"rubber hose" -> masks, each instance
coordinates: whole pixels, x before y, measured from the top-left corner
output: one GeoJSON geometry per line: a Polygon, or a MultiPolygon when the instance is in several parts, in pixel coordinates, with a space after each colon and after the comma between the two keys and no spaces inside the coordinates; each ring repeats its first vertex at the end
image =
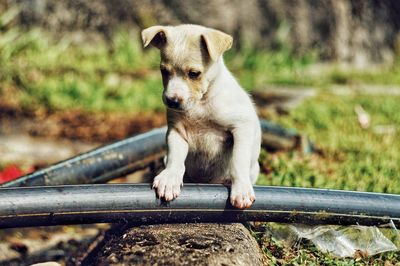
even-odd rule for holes
{"type": "Polygon", "coordinates": [[[52,185],[75,184],[103,183],[115,178],[123,176],[143,167],[144,164],[149,163],[155,159],[163,156],[166,146],[165,141],[166,127],[163,127],[108,145],[90,151],[58,163],[51,166],[3,184],[0,187],[14,187],[37,186],[52,185]]]}
{"type": "Polygon", "coordinates": [[[140,224],[201,222],[223,222],[268,221],[313,224],[340,224],[381,225],[393,222],[396,226],[400,226],[400,195],[332,190],[279,187],[255,186],[256,200],[250,209],[238,210],[231,206],[229,202],[229,188],[222,185],[212,185],[188,184],[183,187],[181,194],[178,198],[170,202],[166,202],[157,198],[149,184],[96,184],[92,185],[16,188],[0,188],[0,228],[70,224],[113,222],[128,222],[140,224]]]}
{"type": "MultiPolygon", "coordinates": [[[[95,149],[91,151],[66,160],[58,163],[51,166],[3,184],[0,187],[16,187],[54,185],[104,183],[108,181],[128,174],[145,167],[154,160],[163,156],[165,151],[166,145],[165,137],[167,128],[163,128],[155,129],[145,133],[95,149]]],[[[295,142],[298,136],[295,130],[287,129],[283,128],[276,124],[264,120],[260,120],[260,124],[263,132],[295,142]]]]}

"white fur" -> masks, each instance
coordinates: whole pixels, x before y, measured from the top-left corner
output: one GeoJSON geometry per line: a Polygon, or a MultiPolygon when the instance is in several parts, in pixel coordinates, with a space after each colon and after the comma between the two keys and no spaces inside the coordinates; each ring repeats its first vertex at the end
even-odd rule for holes
{"type": "Polygon", "coordinates": [[[179,97],[184,101],[188,101],[190,96],[190,91],[188,87],[184,81],[181,77],[173,77],[168,83],[167,90],[166,88],[165,93],[164,92],[165,97],[179,97]]]}
{"type": "MultiPolygon", "coordinates": [[[[253,104],[249,96],[241,87],[226,67],[221,54],[218,60],[212,62],[203,73],[202,99],[191,102],[190,107],[183,110],[167,109],[168,127],[167,139],[168,149],[166,167],[154,180],[153,185],[160,197],[171,200],[178,196],[184,178],[192,182],[226,183],[231,185],[231,204],[239,208],[245,208],[250,207],[255,198],[253,187],[259,173],[258,157],[260,152],[261,136],[261,131],[258,118],[253,104]]],[[[186,100],[189,102],[187,92],[191,85],[179,84],[186,81],[173,77],[170,81],[164,93],[183,93],[186,100]]],[[[178,36],[179,42],[175,42],[174,50],[183,55],[187,46],[179,45],[186,35],[179,34],[179,27],[168,27],[167,37],[174,39],[174,35],[178,36]]],[[[193,28],[193,34],[198,33],[199,28],[193,28]]],[[[199,30],[207,30],[202,26],[199,30]]]]}

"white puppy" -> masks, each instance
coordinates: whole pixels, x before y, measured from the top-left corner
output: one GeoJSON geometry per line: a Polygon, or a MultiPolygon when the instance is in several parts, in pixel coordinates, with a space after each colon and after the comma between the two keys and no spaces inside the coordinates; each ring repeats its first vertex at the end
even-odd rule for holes
{"type": "Polygon", "coordinates": [[[232,46],[232,37],[220,31],[196,25],[181,25],[179,26],[153,26],[142,31],[143,42],[145,47],[151,44],[160,49],[161,55],[160,67],[164,85],[163,100],[167,108],[167,118],[168,124],[167,141],[168,149],[166,161],[166,168],[154,179],[153,186],[157,191],[158,195],[169,201],[179,196],[183,179],[193,182],[220,183],[231,184],[230,200],[232,205],[238,208],[249,208],[255,199],[253,187],[259,173],[258,159],[260,150],[261,138],[261,131],[259,121],[253,104],[249,96],[241,87],[225,66],[222,54],[232,46]]]}

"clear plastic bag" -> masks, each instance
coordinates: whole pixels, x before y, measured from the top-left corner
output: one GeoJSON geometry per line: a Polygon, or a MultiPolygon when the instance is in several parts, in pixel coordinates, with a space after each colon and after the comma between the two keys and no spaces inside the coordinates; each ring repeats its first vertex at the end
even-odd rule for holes
{"type": "Polygon", "coordinates": [[[298,237],[307,239],[311,241],[323,252],[329,252],[339,257],[353,257],[357,251],[361,251],[364,254],[373,255],[387,251],[392,251],[397,250],[396,245],[391,241],[375,226],[360,226],[356,225],[350,226],[339,226],[329,225],[317,226],[295,225],[297,226],[290,225],[291,229],[295,232],[298,237]]]}
{"type": "Polygon", "coordinates": [[[267,230],[271,236],[278,240],[282,241],[291,246],[299,242],[299,239],[309,239],[321,252],[328,252],[338,257],[354,257],[359,252],[365,255],[370,256],[384,252],[397,250],[400,245],[400,238],[399,233],[395,227],[380,229],[375,226],[363,226],[355,225],[349,226],[327,225],[314,226],[298,224],[292,225],[274,224],[269,226],[267,230]]]}

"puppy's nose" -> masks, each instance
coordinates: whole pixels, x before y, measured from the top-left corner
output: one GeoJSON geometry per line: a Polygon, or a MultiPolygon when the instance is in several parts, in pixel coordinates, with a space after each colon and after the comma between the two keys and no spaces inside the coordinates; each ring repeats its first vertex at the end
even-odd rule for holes
{"type": "Polygon", "coordinates": [[[182,100],[181,98],[177,96],[172,96],[174,97],[166,97],[166,103],[168,107],[172,108],[179,109],[181,104],[182,100]]]}

